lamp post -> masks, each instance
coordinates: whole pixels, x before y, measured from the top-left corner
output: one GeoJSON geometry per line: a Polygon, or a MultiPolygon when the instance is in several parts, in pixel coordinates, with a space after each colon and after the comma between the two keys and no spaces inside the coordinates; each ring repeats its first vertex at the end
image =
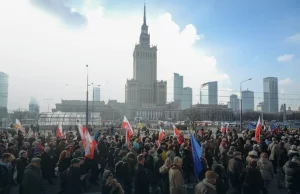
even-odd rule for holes
{"type": "Polygon", "coordinates": [[[252,80],[252,78],[249,78],[249,79],[241,81],[240,84],[240,97],[241,95],[240,103],[241,101],[240,106],[240,131],[242,131],[242,83],[252,80]]]}
{"type": "Polygon", "coordinates": [[[86,82],[87,86],[86,84],[87,89],[86,94],[86,129],[88,126],[88,85],[89,87],[88,80],[88,65],[86,65],[87,71],[87,84],[86,82]]]}

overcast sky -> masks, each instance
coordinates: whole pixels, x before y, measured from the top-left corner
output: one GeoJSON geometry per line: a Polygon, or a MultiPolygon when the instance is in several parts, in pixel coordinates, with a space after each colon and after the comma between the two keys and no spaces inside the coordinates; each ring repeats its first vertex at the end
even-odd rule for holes
{"type": "MultiPolygon", "coordinates": [[[[3,1],[0,10],[1,33],[0,38],[0,71],[9,74],[9,92],[8,109],[27,108],[31,97],[35,97],[41,106],[41,111],[47,111],[48,102],[51,108],[62,99],[72,99],[85,100],[86,90],[86,76],[87,70],[85,64],[89,64],[89,82],[101,85],[101,100],[115,99],[124,103],[125,97],[125,81],[133,77],[133,50],[138,39],[142,23],[143,1],[135,1],[135,6],[129,7],[121,4],[114,6],[106,1],[92,0],[11,0],[3,1]]],[[[167,6],[148,0],[147,19],[151,36],[151,43],[158,46],[158,80],[168,80],[168,94],[167,101],[173,101],[173,72],[184,75],[184,86],[193,87],[193,103],[199,102],[200,85],[208,81],[219,81],[219,101],[225,104],[231,94],[238,93],[239,87],[235,79],[241,80],[252,76],[254,70],[248,65],[249,69],[241,75],[241,71],[246,69],[242,66],[240,70],[231,58],[237,57],[238,46],[223,42],[217,45],[214,36],[210,37],[210,31],[199,26],[195,19],[198,13],[196,11],[184,18],[178,11],[174,11],[176,6],[167,6]],[[228,55],[230,50],[232,55],[228,55]]],[[[262,100],[262,77],[271,75],[263,74],[254,83],[243,86],[257,92],[256,104],[262,100]]],[[[280,91],[294,93],[295,89],[284,90],[286,86],[290,86],[296,79],[279,73],[273,76],[278,76],[280,80],[280,91]]],[[[284,63],[295,59],[297,53],[282,53],[271,62],[284,63]]],[[[262,58],[261,53],[251,54],[252,59],[258,63],[265,62],[262,58]]],[[[288,102],[294,107],[298,106],[299,101],[288,102]]]]}

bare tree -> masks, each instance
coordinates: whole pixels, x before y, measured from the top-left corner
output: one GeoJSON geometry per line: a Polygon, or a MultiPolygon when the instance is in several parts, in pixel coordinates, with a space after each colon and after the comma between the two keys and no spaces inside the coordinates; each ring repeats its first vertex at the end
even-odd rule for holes
{"type": "Polygon", "coordinates": [[[23,110],[19,108],[20,109],[17,109],[13,111],[12,110],[11,118],[14,123],[17,118],[21,123],[22,121],[22,120],[28,117],[29,113],[27,110],[23,110]]]}
{"type": "Polygon", "coordinates": [[[189,108],[191,109],[187,109],[184,111],[184,115],[190,120],[191,124],[191,125],[194,131],[195,124],[195,121],[200,120],[200,114],[198,109],[194,108],[189,108]]]}

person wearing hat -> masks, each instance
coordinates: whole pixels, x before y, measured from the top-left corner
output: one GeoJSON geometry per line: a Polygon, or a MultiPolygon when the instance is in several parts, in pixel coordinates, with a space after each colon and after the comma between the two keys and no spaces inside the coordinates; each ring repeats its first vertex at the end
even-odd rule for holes
{"type": "Polygon", "coordinates": [[[248,165],[251,160],[259,161],[258,160],[258,153],[255,151],[250,151],[248,154],[247,158],[246,159],[246,165],[248,165]]]}
{"type": "Polygon", "coordinates": [[[235,151],[233,154],[233,158],[229,160],[228,167],[228,177],[230,181],[232,187],[238,190],[240,190],[240,183],[239,178],[241,173],[243,169],[243,164],[242,159],[243,157],[241,152],[235,151]]]}
{"type": "Polygon", "coordinates": [[[300,186],[299,182],[300,178],[300,157],[294,156],[291,161],[288,161],[283,168],[283,169],[285,176],[285,184],[290,194],[299,193],[300,191],[300,186]]]}
{"type": "Polygon", "coordinates": [[[218,177],[218,174],[217,174],[212,171],[207,171],[205,174],[205,179],[197,184],[195,188],[195,194],[217,194],[216,189],[216,181],[218,177]]]}
{"type": "Polygon", "coordinates": [[[292,145],[291,144],[290,149],[288,152],[288,156],[289,160],[293,160],[292,159],[294,156],[299,157],[300,157],[299,152],[298,154],[297,146],[296,145],[292,145]]]}
{"type": "Polygon", "coordinates": [[[260,170],[257,167],[257,161],[255,160],[250,160],[247,166],[243,171],[240,176],[240,183],[242,183],[242,194],[253,194],[260,193],[261,190],[263,194],[267,194],[268,192],[264,185],[264,182],[262,178],[260,170]]]}
{"type": "Polygon", "coordinates": [[[87,176],[85,175],[81,175],[80,169],[80,165],[81,161],[80,159],[75,158],[71,160],[71,164],[70,168],[66,171],[64,176],[65,180],[64,185],[65,183],[64,192],[66,194],[83,194],[82,189],[82,184],[81,180],[82,180],[87,176]]]}
{"type": "Polygon", "coordinates": [[[102,194],[123,194],[124,192],[121,185],[117,181],[117,180],[113,178],[113,173],[109,170],[105,170],[103,174],[102,185],[102,194]]]}
{"type": "Polygon", "coordinates": [[[40,167],[41,159],[39,158],[32,158],[31,162],[25,169],[21,186],[22,193],[27,194],[37,194],[42,192],[43,190],[43,180],[42,173],[40,167]]]}

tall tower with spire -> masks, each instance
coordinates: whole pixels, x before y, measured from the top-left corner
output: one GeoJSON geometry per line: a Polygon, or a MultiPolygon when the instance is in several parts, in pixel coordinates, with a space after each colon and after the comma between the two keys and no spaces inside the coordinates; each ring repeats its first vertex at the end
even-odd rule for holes
{"type": "Polygon", "coordinates": [[[133,79],[127,81],[125,92],[125,99],[126,103],[134,105],[138,107],[139,106],[147,104],[156,105],[166,105],[166,82],[157,82],[157,47],[150,44],[150,35],[148,29],[146,14],[146,5],[144,5],[144,9],[143,22],[141,28],[141,32],[139,38],[139,43],[135,45],[133,56],[133,79]]]}

